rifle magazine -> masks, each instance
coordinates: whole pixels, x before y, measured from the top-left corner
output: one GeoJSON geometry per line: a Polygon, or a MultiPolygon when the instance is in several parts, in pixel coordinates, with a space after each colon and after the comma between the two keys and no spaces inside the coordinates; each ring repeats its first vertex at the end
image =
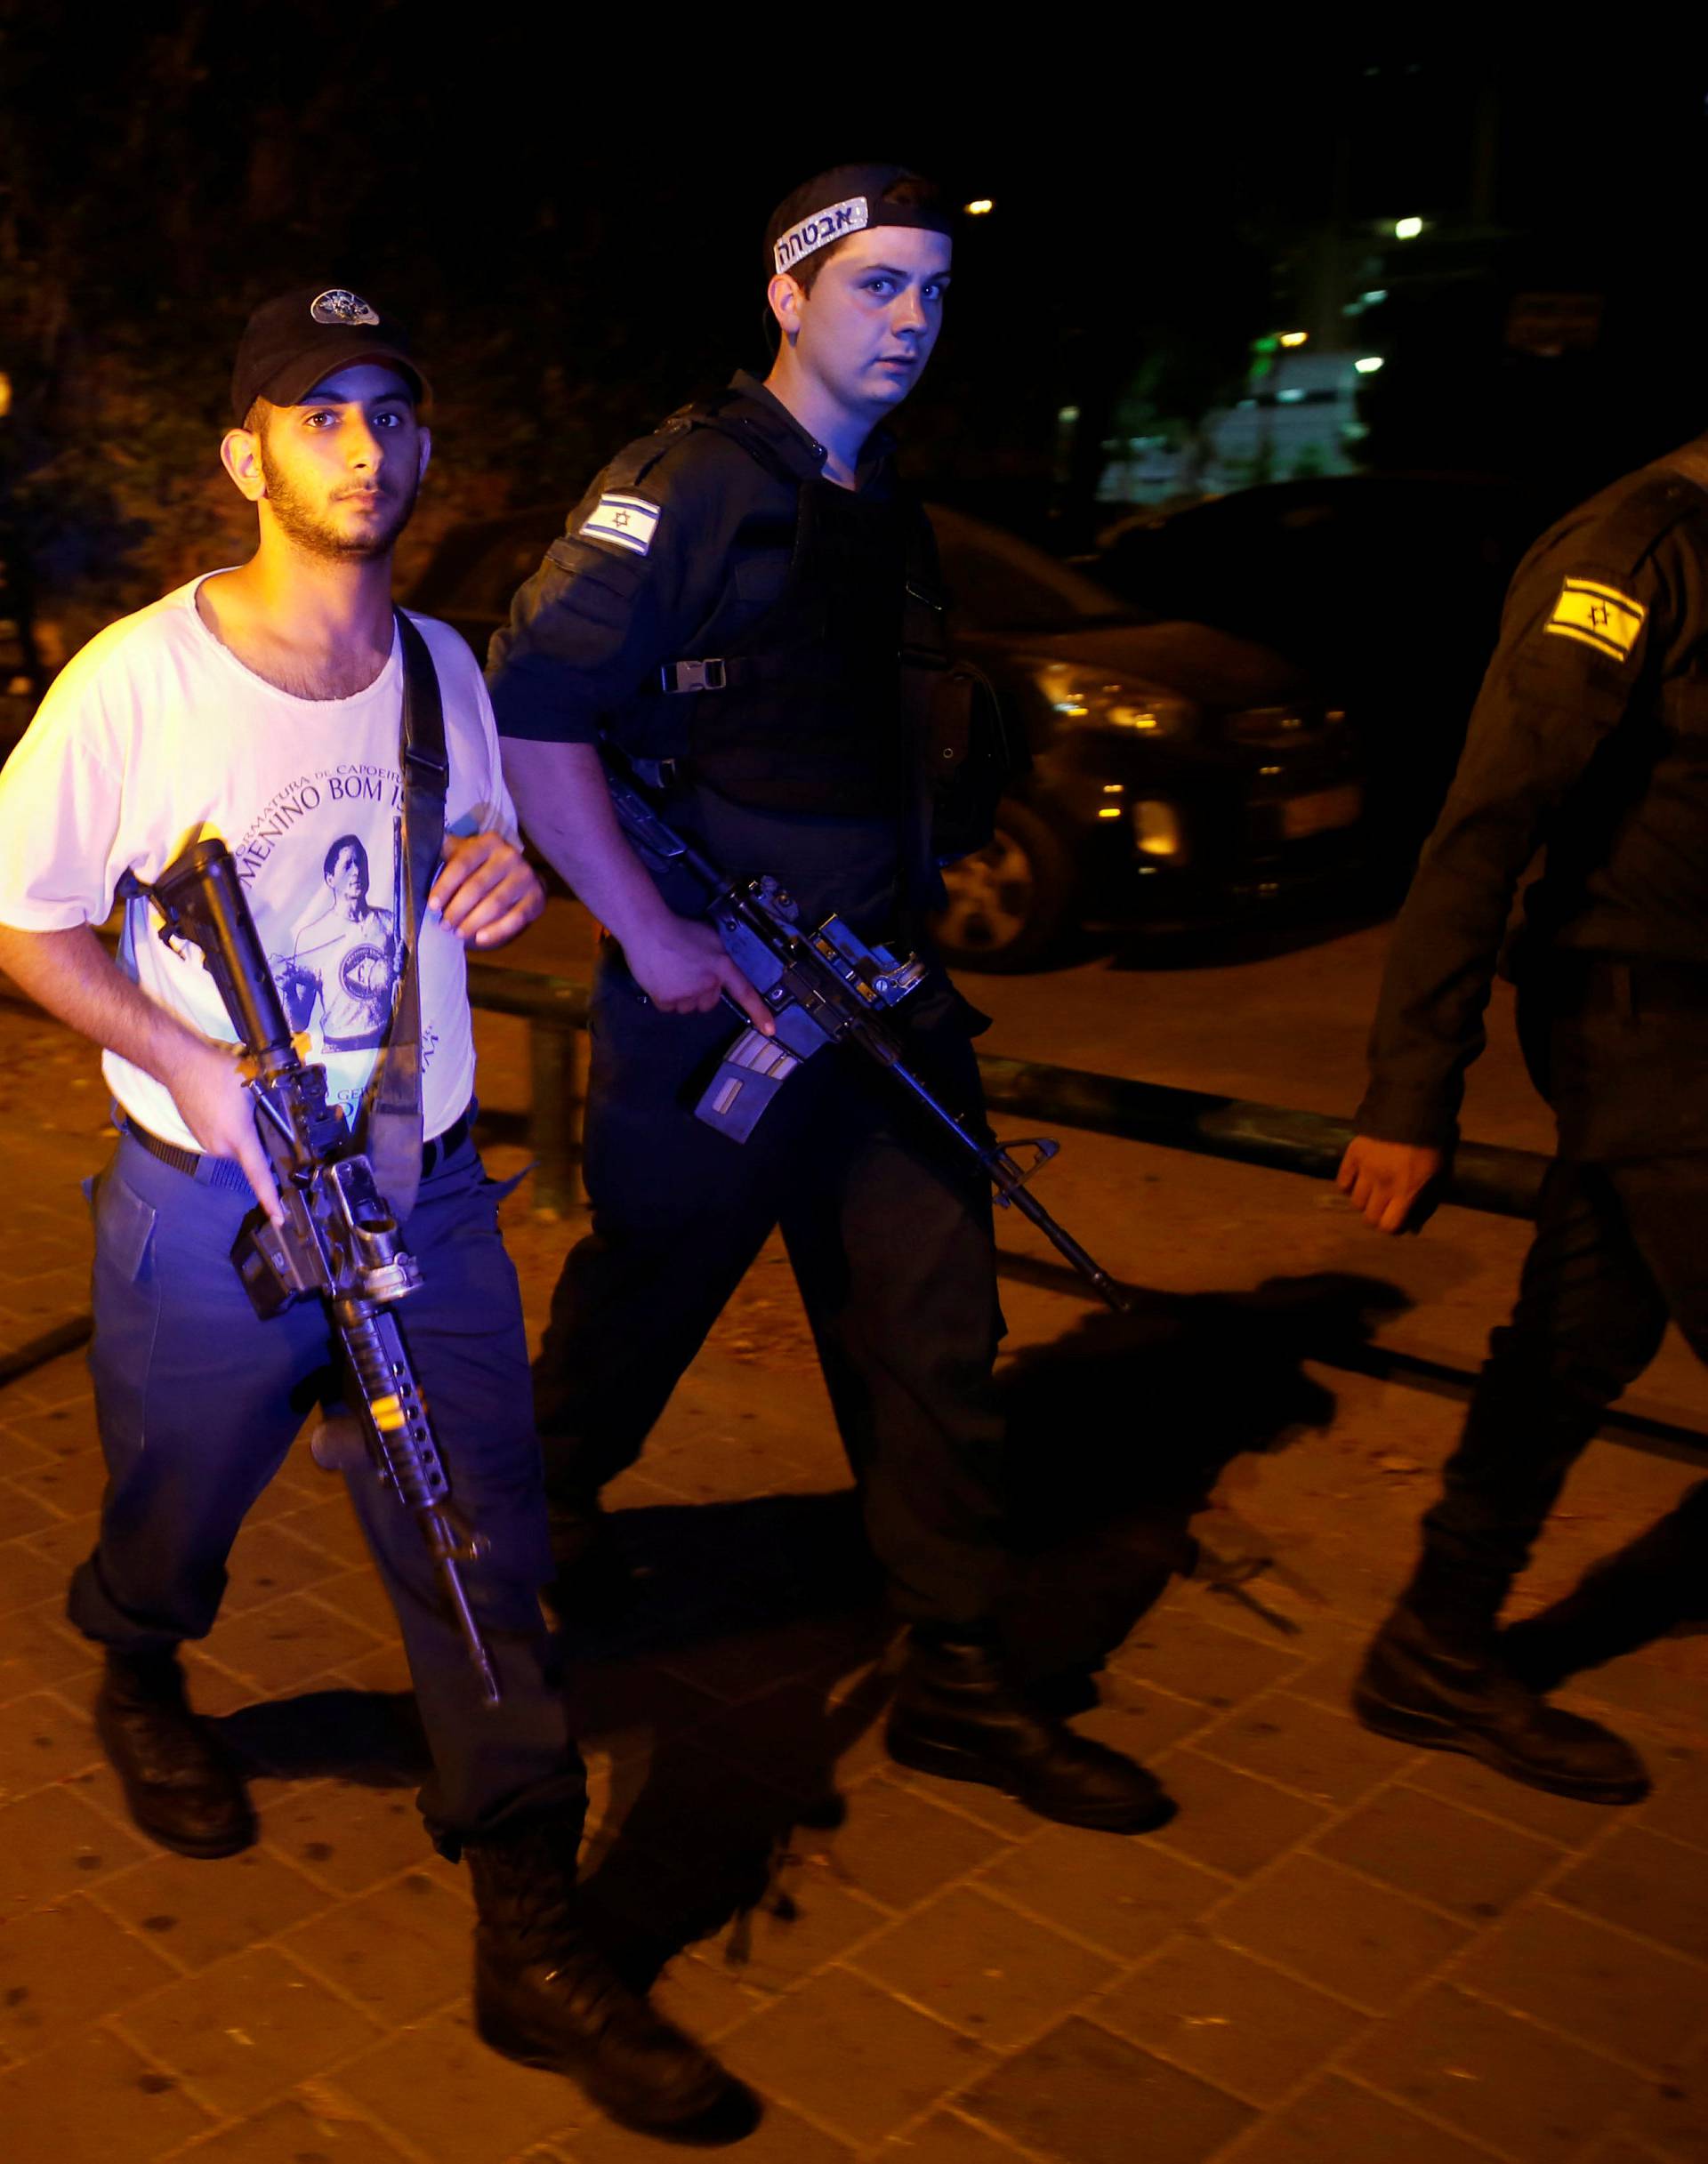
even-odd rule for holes
{"type": "Polygon", "coordinates": [[[746,1141],[781,1087],[802,1063],[802,1056],[779,1041],[750,1026],[729,1047],[696,1107],[696,1116],[735,1142],[746,1141]]]}

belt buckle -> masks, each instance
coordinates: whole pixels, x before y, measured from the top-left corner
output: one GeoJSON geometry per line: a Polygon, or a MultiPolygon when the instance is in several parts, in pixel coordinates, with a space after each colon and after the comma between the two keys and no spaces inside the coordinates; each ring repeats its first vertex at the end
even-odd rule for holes
{"type": "Polygon", "coordinates": [[[726,688],[727,677],[724,659],[713,657],[681,661],[666,666],[664,672],[665,691],[674,693],[686,694],[706,690],[721,690],[726,688]]]}

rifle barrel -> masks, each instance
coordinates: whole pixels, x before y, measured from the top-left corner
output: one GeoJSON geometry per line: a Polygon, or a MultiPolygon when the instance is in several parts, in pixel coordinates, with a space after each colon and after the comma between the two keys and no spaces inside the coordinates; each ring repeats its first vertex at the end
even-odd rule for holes
{"type": "Polygon", "coordinates": [[[1132,1303],[1111,1275],[1064,1228],[1025,1186],[1018,1186],[1007,1191],[1007,1197],[1049,1240],[1116,1313],[1131,1313],[1132,1303]]]}
{"type": "MultiPolygon", "coordinates": [[[[1025,1176],[1000,1144],[982,1142],[960,1116],[936,1097],[928,1085],[899,1059],[884,1061],[882,1053],[868,1043],[866,1032],[858,1030],[852,1034],[907,1087],[923,1108],[973,1156],[989,1178],[1002,1199],[1018,1208],[1045,1236],[1116,1312],[1130,1312],[1130,1303],[1113,1278],[1059,1223],[1026,1185],[1025,1176]]],[[[873,1035],[888,1035],[874,1026],[873,1035]]]]}

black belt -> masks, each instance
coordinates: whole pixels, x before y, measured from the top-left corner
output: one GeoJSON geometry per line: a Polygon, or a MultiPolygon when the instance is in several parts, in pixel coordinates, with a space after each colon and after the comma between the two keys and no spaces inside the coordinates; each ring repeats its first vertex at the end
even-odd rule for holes
{"type": "Polygon", "coordinates": [[[422,1173],[423,1179],[431,1176],[436,1168],[447,1161],[471,1135],[477,1114],[477,1104],[471,1099],[456,1120],[436,1138],[423,1144],[422,1173]]]}
{"type": "MultiPolygon", "coordinates": [[[[122,1131],[149,1154],[201,1184],[215,1187],[246,1191],[250,1183],[238,1162],[179,1147],[153,1134],[127,1113],[119,1112],[117,1122],[122,1131]]],[[[424,1179],[453,1155],[471,1134],[476,1115],[476,1106],[472,1099],[457,1119],[437,1137],[423,1145],[422,1174],[424,1179]]]]}

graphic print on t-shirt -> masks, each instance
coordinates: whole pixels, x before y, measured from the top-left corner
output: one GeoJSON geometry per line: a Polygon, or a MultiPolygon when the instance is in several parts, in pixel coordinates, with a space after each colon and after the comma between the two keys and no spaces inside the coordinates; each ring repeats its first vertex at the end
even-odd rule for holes
{"type": "MultiPolygon", "coordinates": [[[[277,792],[233,849],[292,1030],[308,1036],[308,1058],[326,1066],[329,1093],[354,1124],[377,1050],[384,1043],[405,953],[397,916],[402,866],[402,789],[396,768],[354,763],[302,775],[277,792]]],[[[423,1068],[430,1060],[438,1033],[423,1026],[423,1068]]]]}
{"type": "MultiPolygon", "coordinates": [[[[60,671],[0,776],[0,921],[25,931],[54,932],[107,919],[126,873],[151,884],[196,833],[223,838],[238,864],[266,957],[287,982],[299,1006],[315,976],[313,1028],[336,1038],[366,1036],[392,981],[397,931],[392,824],[402,809],[399,768],[402,668],[399,645],[367,689],[337,700],[302,700],[253,674],[215,637],[197,610],[200,576],[94,636],[60,671]],[[325,867],[333,844],[353,834],[367,857],[367,908],[337,954],[309,950],[336,922],[325,867]]],[[[473,654],[448,626],[421,619],[442,692],[448,765],[445,820],[450,836],[493,833],[513,844],[516,817],[502,779],[496,736],[473,654]]],[[[424,1133],[441,1133],[469,1104],[475,1069],[463,940],[430,913],[419,934],[424,1133]]],[[[157,913],[140,899],[125,908],[120,963],[145,997],[214,1043],[232,1041],[232,1022],[198,952],[162,943],[157,913]]],[[[133,1122],[181,1150],[202,1147],[164,1083],[109,1048],[101,1070],[115,1099],[133,1122]]],[[[317,1051],[340,1106],[359,1110],[378,1053],[317,1051]]]]}
{"type": "Polygon", "coordinates": [[[322,875],[329,894],[326,908],[300,929],[290,954],[269,956],[294,1031],[308,1031],[332,1051],[370,1050],[383,1043],[391,1012],[392,991],[402,958],[396,933],[396,879],[388,893],[392,907],[380,908],[373,894],[368,854],[359,834],[348,833],[335,838],[326,850],[322,875]]]}

